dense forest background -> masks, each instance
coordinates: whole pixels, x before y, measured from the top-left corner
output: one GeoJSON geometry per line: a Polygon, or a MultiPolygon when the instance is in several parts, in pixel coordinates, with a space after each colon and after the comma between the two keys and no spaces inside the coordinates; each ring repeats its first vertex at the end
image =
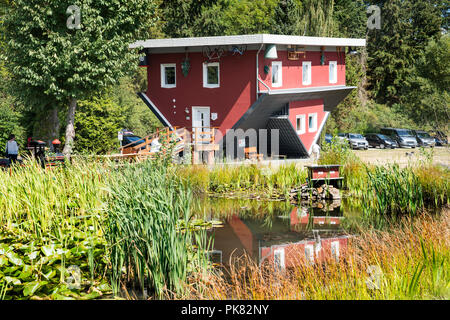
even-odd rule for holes
{"type": "MultiPolygon", "coordinates": [[[[266,33],[312,36],[366,38],[368,46],[355,55],[347,56],[347,84],[358,86],[339,106],[332,114],[326,128],[327,132],[348,131],[364,133],[388,126],[424,129],[440,129],[447,132],[450,118],[450,41],[448,33],[449,11],[449,2],[444,0],[387,0],[373,1],[351,0],[138,0],[133,2],[153,9],[148,13],[151,20],[144,33],[136,34],[135,40],[142,36],[153,38],[227,35],[266,33]],[[381,29],[367,29],[367,20],[370,15],[366,11],[370,5],[377,5],[381,10],[381,29]]],[[[149,134],[161,125],[135,93],[146,89],[145,69],[135,67],[109,78],[102,89],[81,96],[78,102],[75,124],[75,136],[74,151],[80,153],[108,153],[118,147],[117,130],[127,128],[142,136],[149,134]]],[[[8,30],[8,18],[17,7],[14,0],[0,0],[0,146],[4,145],[8,135],[13,132],[22,144],[31,136],[47,140],[57,137],[64,142],[67,108],[67,103],[49,99],[45,104],[17,90],[21,84],[17,67],[26,61],[11,62],[11,54],[19,41],[11,41],[12,30],[8,30]]],[[[43,8],[46,1],[20,0],[31,7],[43,8]]],[[[35,36],[29,29],[23,28],[22,37],[35,36]]],[[[114,19],[126,19],[125,15],[117,15],[114,19]]],[[[111,1],[111,7],[117,5],[117,1],[111,1]]],[[[119,1],[126,7],[128,1],[119,1]]],[[[80,1],[64,1],[71,4],[80,1]]],[[[36,9],[36,16],[42,12],[36,9]]]]}

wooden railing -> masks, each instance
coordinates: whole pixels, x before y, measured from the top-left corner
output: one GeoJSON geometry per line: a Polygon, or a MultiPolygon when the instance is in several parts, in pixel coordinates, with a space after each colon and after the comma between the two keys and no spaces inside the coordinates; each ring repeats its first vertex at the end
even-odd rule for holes
{"type": "Polygon", "coordinates": [[[215,137],[217,127],[210,127],[180,128],[174,127],[173,130],[169,128],[159,129],[154,133],[143,138],[142,139],[123,146],[119,148],[122,155],[131,154],[135,154],[150,153],[151,149],[151,143],[156,139],[171,141],[176,138],[175,150],[177,150],[188,143],[197,144],[214,144],[216,136],[215,137]],[[136,143],[142,141],[142,142],[136,145],[136,143]]]}
{"type": "Polygon", "coordinates": [[[218,130],[218,127],[194,127],[196,128],[191,128],[192,130],[192,139],[194,144],[204,144],[202,143],[210,144],[214,144],[215,142],[215,133],[217,128],[218,130]],[[203,137],[205,136],[209,136],[207,138],[203,137]]]}

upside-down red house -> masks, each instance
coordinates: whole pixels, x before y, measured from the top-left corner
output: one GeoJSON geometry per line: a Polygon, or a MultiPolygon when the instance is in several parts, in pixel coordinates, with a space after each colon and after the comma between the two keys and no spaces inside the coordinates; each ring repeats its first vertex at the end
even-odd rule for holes
{"type": "Polygon", "coordinates": [[[145,55],[139,65],[147,67],[148,81],[147,92],[138,94],[166,127],[205,128],[218,128],[225,137],[228,129],[257,129],[279,129],[279,154],[297,158],[308,157],[311,153],[312,146],[318,139],[329,114],[355,87],[346,86],[345,75],[345,58],[348,53],[356,53],[355,48],[365,46],[365,39],[354,39],[257,34],[251,35],[165,39],[157,39],[138,41],[130,45],[130,48],[140,48],[145,55]]]}

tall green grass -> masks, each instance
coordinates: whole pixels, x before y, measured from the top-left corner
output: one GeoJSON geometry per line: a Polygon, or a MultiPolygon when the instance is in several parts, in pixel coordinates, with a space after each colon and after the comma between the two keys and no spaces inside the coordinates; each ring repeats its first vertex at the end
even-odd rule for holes
{"type": "Polygon", "coordinates": [[[109,243],[111,264],[111,280],[114,292],[119,293],[121,284],[138,286],[143,291],[147,288],[159,298],[170,292],[182,293],[189,271],[208,267],[205,247],[197,251],[195,245],[205,246],[205,235],[200,235],[190,229],[192,194],[185,184],[166,167],[153,162],[146,162],[139,165],[122,167],[121,173],[109,188],[111,199],[107,210],[108,217],[106,237],[109,243]]]}
{"type": "Polygon", "coordinates": [[[277,194],[286,196],[291,189],[300,185],[306,182],[307,172],[304,168],[299,167],[294,164],[290,164],[275,168],[252,165],[235,166],[231,165],[217,166],[212,169],[202,166],[190,166],[177,168],[177,175],[185,178],[195,193],[211,193],[220,194],[233,192],[250,193],[256,193],[268,197],[277,194]]]}
{"type": "Polygon", "coordinates": [[[45,171],[34,162],[27,162],[24,167],[14,167],[10,170],[0,170],[0,257],[0,296],[6,299],[26,298],[41,299],[85,299],[97,297],[112,289],[106,283],[109,278],[117,294],[121,285],[137,284],[142,288],[149,289],[149,294],[160,297],[169,292],[181,292],[189,272],[207,265],[205,252],[208,245],[203,231],[191,224],[191,204],[192,196],[189,185],[176,176],[172,167],[160,159],[139,164],[87,161],[80,159],[66,166],[45,171]],[[67,269],[71,264],[80,268],[82,285],[77,289],[69,289],[66,283],[69,276],[67,269]]]}
{"type": "Polygon", "coordinates": [[[10,299],[19,297],[36,298],[48,297],[55,298],[77,298],[84,299],[97,297],[102,294],[98,287],[106,288],[103,276],[107,263],[104,258],[105,244],[103,236],[103,205],[106,193],[102,189],[107,184],[110,177],[107,173],[109,165],[105,164],[77,162],[64,168],[60,167],[45,171],[34,162],[26,162],[24,167],[16,166],[8,170],[0,170],[0,247],[0,285],[3,289],[3,298],[10,299]],[[69,290],[66,284],[68,275],[67,268],[72,265],[79,267],[83,284],[79,289],[69,290]]]}

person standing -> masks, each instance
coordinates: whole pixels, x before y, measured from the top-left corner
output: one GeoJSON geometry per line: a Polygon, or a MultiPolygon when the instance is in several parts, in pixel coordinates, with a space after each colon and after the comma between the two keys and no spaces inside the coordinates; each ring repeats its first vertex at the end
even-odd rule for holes
{"type": "Polygon", "coordinates": [[[313,159],[314,163],[317,163],[320,157],[320,146],[316,143],[314,143],[312,147],[312,151],[313,159]]]}
{"type": "Polygon", "coordinates": [[[5,151],[7,158],[9,158],[11,164],[17,161],[18,153],[18,145],[16,141],[15,140],[15,135],[13,134],[11,134],[8,141],[6,145],[6,151],[5,151]]]}

